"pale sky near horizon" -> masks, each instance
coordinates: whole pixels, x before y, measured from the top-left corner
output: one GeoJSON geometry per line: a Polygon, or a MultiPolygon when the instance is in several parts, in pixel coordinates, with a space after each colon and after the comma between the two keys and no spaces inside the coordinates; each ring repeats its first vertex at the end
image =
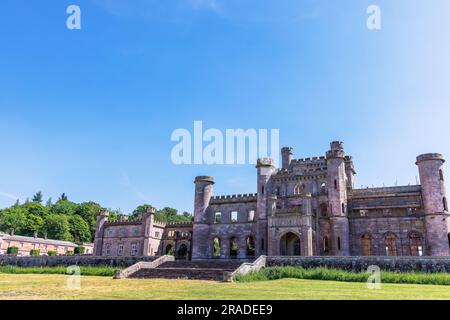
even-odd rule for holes
{"type": "Polygon", "coordinates": [[[210,175],[216,178],[215,194],[254,193],[256,183],[254,166],[175,166],[171,161],[171,133],[178,128],[193,129],[194,120],[201,120],[206,128],[251,128],[280,129],[280,145],[293,147],[296,158],[324,155],[332,140],[344,140],[347,153],[354,157],[357,186],[372,186],[414,184],[418,175],[415,158],[420,153],[439,152],[450,160],[448,125],[450,113],[450,2],[446,0],[370,0],[336,1],[314,0],[170,0],[71,0],[49,1],[3,0],[0,6],[0,133],[2,137],[0,164],[0,208],[12,205],[17,197],[23,200],[39,190],[56,200],[63,191],[74,201],[95,201],[106,207],[130,212],[138,205],[148,203],[160,208],[166,206],[193,212],[194,176],[210,175]],[[71,4],[79,5],[82,12],[82,30],[69,31],[66,27],[66,8],[71,4]],[[366,9],[371,3],[381,7],[382,30],[370,32],[366,26],[366,9]]]}

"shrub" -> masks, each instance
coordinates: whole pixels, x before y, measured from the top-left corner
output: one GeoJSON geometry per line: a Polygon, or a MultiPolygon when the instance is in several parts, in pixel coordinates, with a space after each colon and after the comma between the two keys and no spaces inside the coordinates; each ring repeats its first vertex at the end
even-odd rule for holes
{"type": "Polygon", "coordinates": [[[77,254],[81,255],[85,253],[85,247],[81,246],[79,246],[74,249],[74,253],[77,254]]]}
{"type": "Polygon", "coordinates": [[[40,250],[38,249],[32,249],[30,252],[30,256],[40,256],[40,250]]]}
{"type": "MultiPolygon", "coordinates": [[[[338,281],[351,282],[366,282],[371,274],[363,272],[354,272],[328,268],[315,268],[307,269],[300,267],[295,267],[287,266],[285,267],[271,267],[265,268],[260,271],[244,275],[236,275],[236,281],[246,282],[275,280],[285,278],[338,281]]],[[[424,284],[443,285],[450,285],[450,274],[446,273],[406,273],[381,271],[381,279],[382,283],[424,284]]]]}
{"type": "Polygon", "coordinates": [[[66,252],[66,255],[70,256],[74,255],[74,251],[69,250],[69,251],[66,252]]]}
{"type": "MultiPolygon", "coordinates": [[[[67,274],[67,267],[30,267],[30,268],[14,266],[0,266],[0,273],[7,274],[67,274]]],[[[115,273],[117,268],[111,267],[80,267],[81,275],[84,276],[101,276],[112,277],[115,273]]]]}
{"type": "Polygon", "coordinates": [[[17,255],[19,251],[19,248],[17,247],[8,247],[7,252],[7,254],[13,255],[17,255]]]}
{"type": "Polygon", "coordinates": [[[57,256],[57,252],[55,251],[48,251],[47,254],[49,256],[57,256]]]}

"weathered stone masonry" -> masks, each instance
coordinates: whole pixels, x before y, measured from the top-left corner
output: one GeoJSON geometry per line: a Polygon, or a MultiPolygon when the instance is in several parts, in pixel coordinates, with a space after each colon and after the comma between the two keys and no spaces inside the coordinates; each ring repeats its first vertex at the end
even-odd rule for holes
{"type": "Polygon", "coordinates": [[[444,160],[442,155],[433,153],[417,156],[417,163],[421,185],[355,189],[355,169],[352,157],[345,154],[343,142],[334,141],[324,156],[294,160],[292,148],[282,148],[282,168],[275,168],[272,159],[259,159],[256,168],[256,193],[252,194],[220,196],[213,196],[214,178],[207,176],[200,176],[195,179],[194,224],[166,224],[154,220],[154,214],[149,212],[138,221],[107,222],[107,212],[98,216],[94,254],[106,256],[154,256],[179,251],[181,247],[188,250],[187,257],[197,260],[204,259],[250,259],[261,255],[276,256],[450,256],[450,218],[445,187],[444,160]]]}

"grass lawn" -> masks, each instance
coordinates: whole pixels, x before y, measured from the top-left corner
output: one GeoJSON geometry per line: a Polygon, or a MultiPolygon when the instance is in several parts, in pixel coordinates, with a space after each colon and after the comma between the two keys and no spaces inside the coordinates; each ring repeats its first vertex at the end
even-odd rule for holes
{"type": "Polygon", "coordinates": [[[133,279],[115,280],[106,277],[82,276],[80,290],[67,290],[67,277],[63,275],[44,275],[0,274],[0,299],[145,299],[236,299],[240,300],[255,299],[403,299],[450,299],[450,286],[428,285],[394,284],[382,284],[381,290],[368,290],[365,283],[357,283],[314,280],[288,279],[242,283],[227,283],[200,281],[176,280],[137,280],[133,279]]]}

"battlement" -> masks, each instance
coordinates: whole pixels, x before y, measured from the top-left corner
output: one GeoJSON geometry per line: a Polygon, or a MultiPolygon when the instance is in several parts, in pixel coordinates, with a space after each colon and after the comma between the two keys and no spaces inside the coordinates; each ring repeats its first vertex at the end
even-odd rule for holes
{"type": "Polygon", "coordinates": [[[356,189],[352,190],[352,197],[369,196],[373,196],[382,195],[384,196],[389,195],[393,195],[403,193],[420,193],[421,191],[421,186],[419,185],[413,185],[411,186],[406,186],[384,187],[372,188],[360,189],[356,189]]]}
{"type": "Polygon", "coordinates": [[[319,156],[321,157],[312,157],[296,159],[292,160],[293,163],[299,164],[303,164],[316,162],[325,160],[327,159],[323,156],[319,156]]]}
{"type": "Polygon", "coordinates": [[[211,202],[212,204],[217,203],[237,202],[241,202],[256,201],[257,198],[257,194],[235,194],[233,195],[225,195],[212,197],[211,202]]]}
{"type": "Polygon", "coordinates": [[[442,154],[438,153],[426,153],[428,154],[424,154],[417,156],[417,160],[416,164],[418,164],[425,161],[435,160],[439,160],[445,162],[445,160],[442,154]]]}
{"type": "Polygon", "coordinates": [[[257,166],[256,164],[257,169],[259,167],[267,166],[272,167],[274,166],[274,160],[270,158],[261,158],[257,160],[257,166]]]}
{"type": "Polygon", "coordinates": [[[203,182],[207,182],[215,184],[214,183],[214,178],[210,176],[197,176],[195,179],[194,183],[203,182]]]}
{"type": "Polygon", "coordinates": [[[193,225],[193,222],[187,221],[182,221],[178,222],[170,222],[165,225],[168,227],[188,227],[193,225]]]}

